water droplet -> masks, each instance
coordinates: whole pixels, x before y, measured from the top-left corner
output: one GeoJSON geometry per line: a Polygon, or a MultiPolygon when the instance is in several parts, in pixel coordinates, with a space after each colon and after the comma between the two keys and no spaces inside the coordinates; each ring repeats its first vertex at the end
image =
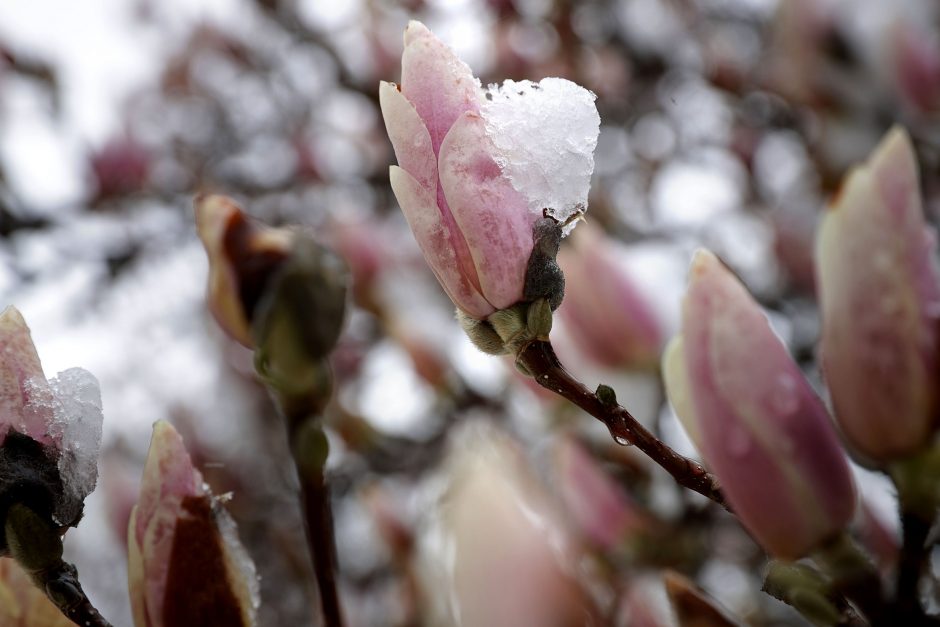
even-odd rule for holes
{"type": "Polygon", "coordinates": [[[632,443],[622,436],[615,432],[613,428],[609,428],[612,437],[618,445],[625,446],[632,446],[632,443]]]}
{"type": "Polygon", "coordinates": [[[793,413],[798,409],[799,405],[798,385],[797,381],[793,375],[788,373],[783,373],[776,378],[775,385],[771,393],[770,403],[774,411],[781,415],[788,415],[793,413]]]}
{"type": "Polygon", "coordinates": [[[752,442],[750,435],[744,430],[740,428],[733,428],[728,437],[728,451],[732,456],[739,457],[746,455],[751,450],[752,442]]]}

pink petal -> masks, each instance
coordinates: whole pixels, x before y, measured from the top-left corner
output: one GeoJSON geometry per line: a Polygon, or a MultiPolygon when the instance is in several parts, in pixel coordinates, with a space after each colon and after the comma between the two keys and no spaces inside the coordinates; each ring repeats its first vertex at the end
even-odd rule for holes
{"type": "Polygon", "coordinates": [[[404,38],[405,46],[402,57],[401,92],[414,106],[429,132],[435,154],[439,154],[439,149],[447,133],[460,116],[467,111],[478,111],[482,96],[482,91],[470,68],[456,56],[452,50],[438,39],[421,22],[411,21],[405,31],[404,38]]]}
{"type": "Polygon", "coordinates": [[[578,548],[571,540],[550,501],[521,454],[507,437],[490,429],[481,429],[453,447],[448,457],[449,483],[446,503],[439,514],[448,548],[446,572],[442,596],[454,599],[460,624],[493,627],[593,624],[591,606],[572,570],[580,557],[578,548]]]}
{"type": "Polygon", "coordinates": [[[416,239],[429,265],[443,288],[457,307],[476,318],[483,319],[496,310],[486,301],[467,275],[460,270],[469,262],[472,269],[472,258],[456,252],[466,247],[450,213],[445,214],[451,224],[445,223],[445,215],[441,213],[431,191],[424,187],[411,175],[400,167],[391,166],[389,176],[392,188],[416,239]]]}
{"type": "Polygon", "coordinates": [[[380,85],[379,96],[381,109],[388,134],[394,149],[399,166],[413,176],[421,185],[430,190],[435,190],[437,186],[437,164],[436,155],[432,147],[430,134],[413,106],[394,85],[383,81],[380,85]]]}
{"type": "Polygon", "coordinates": [[[866,165],[853,171],[822,222],[817,241],[819,292],[823,322],[823,356],[826,379],[833,398],[837,418],[851,443],[876,460],[897,457],[920,447],[931,433],[937,400],[935,389],[938,365],[936,321],[940,304],[940,281],[934,259],[934,236],[924,223],[913,150],[905,132],[897,128],[888,135],[866,165]]]}
{"type": "Polygon", "coordinates": [[[54,441],[48,432],[53,417],[51,404],[52,394],[44,375],[39,357],[31,338],[30,331],[19,311],[14,306],[8,306],[0,315],[0,445],[4,440],[10,428],[29,436],[42,444],[54,445],[54,441]]]}
{"type": "Polygon", "coordinates": [[[506,308],[522,300],[526,267],[533,248],[533,225],[539,216],[529,211],[527,202],[512,186],[509,180],[503,176],[492,156],[495,152],[481,117],[475,113],[465,113],[455,124],[441,146],[439,161],[439,170],[444,196],[469,247],[484,296],[497,309],[506,308]]]}
{"type": "Polygon", "coordinates": [[[767,550],[781,558],[798,558],[847,523],[855,508],[855,491],[845,457],[825,410],[747,291],[713,255],[703,251],[696,254],[683,310],[683,354],[702,454],[722,485],[728,499],[741,521],[767,550]]]}
{"type": "Polygon", "coordinates": [[[570,513],[584,534],[601,548],[612,548],[632,531],[642,528],[645,522],[633,503],[628,500],[625,492],[611,479],[591,456],[574,438],[566,437],[560,443],[557,450],[557,461],[559,468],[559,479],[561,495],[570,513]]]}

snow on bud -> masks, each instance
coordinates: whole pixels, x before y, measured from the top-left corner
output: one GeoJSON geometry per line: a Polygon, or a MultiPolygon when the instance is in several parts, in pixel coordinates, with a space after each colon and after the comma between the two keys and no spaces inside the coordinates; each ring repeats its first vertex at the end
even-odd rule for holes
{"type": "Polygon", "coordinates": [[[591,624],[592,608],[573,571],[577,566],[578,554],[543,489],[513,442],[494,427],[472,425],[463,429],[453,442],[446,462],[447,490],[442,500],[434,529],[423,537],[428,601],[450,605],[445,608],[437,607],[439,624],[458,624],[470,627],[513,627],[519,625],[542,625],[569,626],[591,624]]]}
{"type": "Polygon", "coordinates": [[[598,228],[585,224],[571,238],[573,246],[566,246],[559,254],[559,263],[566,277],[566,297],[559,311],[568,329],[581,350],[597,364],[611,368],[641,368],[657,364],[662,342],[662,330],[650,307],[618,259],[613,243],[607,239],[598,228]]]}
{"type": "Polygon", "coordinates": [[[131,513],[128,531],[128,581],[135,627],[168,627],[176,625],[195,627],[218,625],[247,626],[254,625],[258,598],[258,583],[254,565],[238,540],[235,524],[208,489],[199,471],[195,469],[179,435],[168,422],[156,422],[143,476],[139,501],[131,513]]]}
{"type": "Polygon", "coordinates": [[[94,489],[97,479],[97,461],[103,420],[98,382],[90,373],[74,367],[47,381],[26,323],[18,310],[10,305],[0,315],[0,555],[5,555],[8,549],[2,526],[7,507],[14,503],[24,504],[57,527],[76,526],[82,517],[84,499],[94,489]]]}
{"type": "Polygon", "coordinates": [[[622,542],[632,533],[641,531],[649,526],[649,522],[621,488],[611,479],[591,456],[574,438],[566,437],[558,445],[556,455],[559,477],[559,490],[570,514],[584,535],[601,548],[610,549],[622,542]]]}
{"type": "Polygon", "coordinates": [[[765,315],[743,287],[713,254],[700,250],[693,260],[689,285],[683,302],[682,333],[668,345],[663,364],[667,392],[675,410],[711,470],[717,476],[725,496],[742,523],[768,552],[779,558],[795,559],[803,556],[843,528],[852,516],[856,502],[855,487],[842,449],[825,408],[771,328],[765,315]]]}
{"type": "Polygon", "coordinates": [[[568,81],[551,77],[538,84],[507,81],[501,88],[491,87],[488,97],[468,66],[419,22],[411,21],[405,31],[401,85],[381,82],[379,94],[382,113],[399,164],[390,168],[390,183],[424,256],[448,296],[465,315],[482,321],[495,311],[548,294],[527,295],[526,271],[535,241],[532,230],[544,214],[563,224],[584,211],[600,125],[593,94],[568,81]]]}
{"type": "Polygon", "coordinates": [[[937,325],[940,314],[940,277],[936,266],[934,232],[925,224],[919,191],[916,159],[908,135],[902,128],[895,128],[888,134],[865,164],[854,169],[824,216],[817,237],[817,269],[822,321],[822,356],[824,372],[838,422],[853,447],[875,460],[887,461],[907,455],[926,444],[935,427],[937,415],[938,349],[937,325]]]}
{"type": "Polygon", "coordinates": [[[286,257],[293,241],[293,234],[287,230],[269,228],[249,220],[239,206],[228,197],[217,195],[199,195],[194,202],[197,231],[206,249],[210,264],[208,295],[209,307],[221,327],[234,339],[250,349],[253,345],[251,330],[251,319],[266,282],[272,272],[286,257]]]}

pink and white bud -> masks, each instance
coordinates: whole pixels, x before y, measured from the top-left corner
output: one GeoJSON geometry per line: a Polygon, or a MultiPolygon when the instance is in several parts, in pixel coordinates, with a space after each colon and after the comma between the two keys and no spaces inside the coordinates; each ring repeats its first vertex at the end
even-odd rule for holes
{"type": "Polygon", "coordinates": [[[251,221],[234,201],[222,195],[199,195],[195,201],[195,216],[197,231],[209,258],[209,275],[208,302],[211,311],[221,327],[235,340],[249,348],[253,347],[250,325],[251,311],[259,298],[267,273],[287,256],[293,239],[292,233],[288,230],[271,228],[251,221]]]}
{"type": "Polygon", "coordinates": [[[700,250],[693,260],[689,285],[683,302],[682,333],[667,346],[663,368],[668,395],[681,421],[712,472],[716,475],[728,501],[743,524],[768,552],[779,558],[795,559],[803,556],[843,528],[853,515],[856,503],[855,486],[843,451],[825,408],[769,325],[767,318],[745,289],[712,253],[700,250]]]}
{"type": "MultiPolygon", "coordinates": [[[[50,380],[46,379],[28,327],[19,311],[10,305],[0,315],[0,462],[6,457],[9,471],[0,474],[0,500],[31,501],[31,507],[49,511],[58,527],[76,526],[81,519],[85,497],[93,491],[98,477],[97,462],[103,418],[98,382],[93,375],[79,368],[67,369],[50,380]],[[28,457],[30,468],[17,469],[28,457]]],[[[0,530],[0,556],[7,550],[4,534],[0,530]]]]}
{"type": "Polygon", "coordinates": [[[657,364],[663,340],[660,324],[648,303],[618,258],[614,243],[595,227],[585,223],[571,237],[571,245],[563,247],[558,256],[558,262],[566,277],[566,296],[558,311],[580,349],[597,364],[611,368],[646,368],[657,364]]]}
{"type": "Polygon", "coordinates": [[[650,522],[638,509],[621,487],[617,486],[585,449],[574,438],[566,437],[557,446],[556,459],[558,467],[560,493],[569,513],[585,536],[596,545],[604,549],[612,548],[626,540],[629,535],[647,528],[650,522]]]}
{"type": "MultiPolygon", "coordinates": [[[[390,168],[390,183],[424,256],[445,291],[458,308],[472,318],[483,319],[522,300],[526,270],[533,247],[533,226],[545,211],[561,220],[584,209],[599,125],[592,95],[568,81],[547,78],[541,86],[515,82],[517,93],[532,92],[530,98],[506,97],[497,91],[490,102],[469,67],[421,23],[412,21],[405,30],[401,85],[381,82],[379,94],[382,113],[399,164],[390,168]],[[569,123],[586,126],[588,130],[567,145],[555,145],[555,164],[531,155],[519,155],[520,142],[512,136],[521,125],[504,123],[527,107],[539,107],[543,117],[569,115],[569,123]],[[547,173],[568,171],[566,193],[546,199],[540,195],[559,183],[547,173]],[[554,108],[540,106],[541,88],[567,95],[558,99],[554,108]]],[[[554,137],[546,123],[546,138],[554,137]]]]}
{"type": "Polygon", "coordinates": [[[429,601],[449,604],[448,608],[438,608],[440,624],[458,624],[470,627],[515,627],[519,625],[550,625],[558,627],[590,624],[594,611],[577,578],[578,553],[544,490],[532,474],[520,452],[508,437],[492,428],[473,426],[461,433],[454,443],[447,461],[448,485],[439,512],[438,529],[424,537],[427,566],[425,591],[429,601]]]}
{"type": "Polygon", "coordinates": [[[199,471],[195,469],[179,435],[168,422],[161,421],[156,423],[142,478],[140,500],[131,513],[128,529],[128,582],[135,627],[168,627],[178,625],[194,627],[217,625],[254,626],[258,597],[258,583],[253,563],[238,540],[235,524],[208,489],[199,471]]]}
{"type": "Polygon", "coordinates": [[[847,439],[857,450],[877,461],[887,461],[908,455],[926,444],[936,426],[938,405],[937,388],[940,361],[937,324],[940,313],[940,278],[935,258],[935,234],[925,223],[918,184],[917,164],[909,137],[902,128],[894,128],[885,138],[865,164],[854,169],[824,216],[817,237],[817,270],[822,322],[822,362],[837,419],[847,439]]]}

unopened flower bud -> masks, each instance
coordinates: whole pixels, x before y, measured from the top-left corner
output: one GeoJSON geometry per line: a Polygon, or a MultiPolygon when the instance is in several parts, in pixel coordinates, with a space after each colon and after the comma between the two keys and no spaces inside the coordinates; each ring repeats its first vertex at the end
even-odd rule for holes
{"type": "Polygon", "coordinates": [[[759,543],[772,555],[787,559],[800,558],[845,527],[855,510],[856,494],[849,467],[826,410],[772,329],[766,317],[744,288],[713,254],[700,250],[693,261],[690,281],[683,305],[682,334],[671,342],[664,357],[664,379],[674,409],[718,481],[734,512],[759,543]]]}
{"type": "Polygon", "coordinates": [[[49,524],[62,529],[77,525],[82,516],[84,499],[94,489],[97,478],[97,459],[101,433],[102,415],[97,381],[91,374],[77,368],[64,371],[51,381],[46,379],[28,327],[17,308],[9,306],[0,315],[0,556],[6,555],[8,549],[4,531],[5,519],[10,508],[19,504],[26,506],[49,524]]]}
{"type": "Polygon", "coordinates": [[[208,297],[209,307],[221,327],[234,339],[249,348],[253,346],[250,323],[259,300],[271,275],[287,256],[294,239],[293,233],[284,229],[273,229],[250,220],[236,203],[227,197],[218,195],[201,195],[195,199],[196,224],[199,235],[206,249],[210,261],[208,297]]]}
{"type": "Polygon", "coordinates": [[[393,191],[425,257],[442,287],[463,315],[479,321],[520,302],[546,298],[555,309],[562,295],[552,253],[546,269],[531,267],[541,263],[538,224],[544,219],[567,229],[570,220],[584,211],[599,126],[593,94],[563,79],[545,79],[538,86],[523,81],[486,94],[468,66],[422,24],[411,21],[405,31],[400,86],[381,82],[379,95],[382,112],[398,164],[390,168],[389,177],[393,191]],[[542,136],[535,139],[525,126],[537,127],[542,136]]]}
{"type": "Polygon", "coordinates": [[[940,318],[940,277],[936,263],[935,233],[925,223],[921,204],[916,161],[909,137],[903,129],[895,128],[888,134],[866,163],[854,169],[824,216],[817,238],[817,269],[822,321],[822,360],[826,382],[832,397],[836,417],[849,442],[858,450],[876,461],[887,461],[909,455],[927,443],[937,424],[940,365],[938,325],[940,318]]]}
{"type": "Polygon", "coordinates": [[[255,615],[258,602],[258,583],[253,563],[238,540],[235,524],[208,489],[199,471],[194,468],[180,437],[168,422],[156,422],[142,480],[140,499],[130,518],[128,534],[128,580],[135,627],[169,627],[173,626],[204,627],[219,625],[248,627],[255,624],[255,615]]]}
{"type": "Polygon", "coordinates": [[[594,611],[578,580],[572,573],[578,559],[578,552],[550,501],[527,465],[521,453],[508,437],[492,428],[474,425],[467,428],[455,439],[446,463],[448,486],[433,535],[440,535],[442,543],[437,550],[428,545],[425,556],[428,591],[437,603],[450,604],[450,608],[439,608],[441,624],[459,624],[471,627],[515,627],[521,625],[552,625],[560,627],[594,624],[594,611]]]}
{"type": "Polygon", "coordinates": [[[584,353],[599,365],[611,368],[641,368],[653,366],[657,363],[663,338],[660,326],[648,303],[616,256],[614,246],[598,228],[585,224],[572,234],[570,246],[566,246],[559,255],[559,262],[566,277],[567,293],[559,312],[572,336],[584,353]]]}

